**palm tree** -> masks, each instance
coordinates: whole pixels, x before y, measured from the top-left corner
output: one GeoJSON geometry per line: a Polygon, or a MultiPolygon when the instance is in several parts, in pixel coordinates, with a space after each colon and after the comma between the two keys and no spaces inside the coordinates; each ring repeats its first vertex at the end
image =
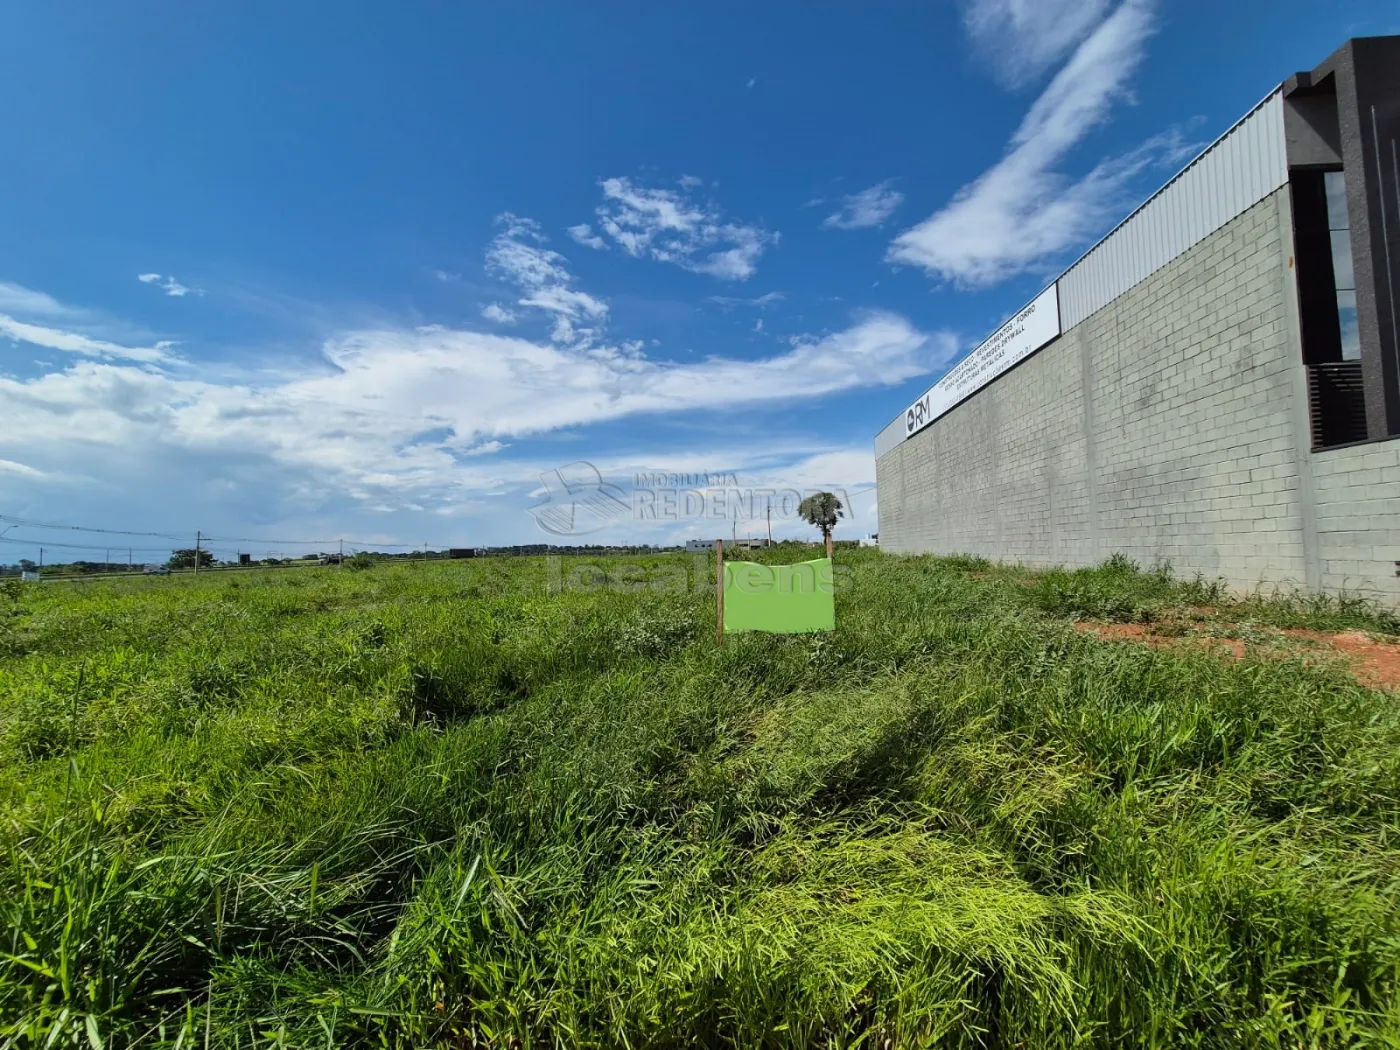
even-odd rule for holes
{"type": "Polygon", "coordinates": [[[831,533],[839,518],[843,516],[843,505],[839,498],[830,492],[820,492],[809,496],[800,503],[798,510],[799,516],[820,530],[826,545],[828,558],[831,556],[832,546],[831,533]]]}

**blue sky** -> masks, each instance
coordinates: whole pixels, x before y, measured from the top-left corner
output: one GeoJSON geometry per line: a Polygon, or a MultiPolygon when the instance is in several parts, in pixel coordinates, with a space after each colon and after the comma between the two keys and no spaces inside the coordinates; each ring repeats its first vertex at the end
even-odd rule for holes
{"type": "MultiPolygon", "coordinates": [[[[1312,67],[1348,36],[1400,31],[1395,2],[1283,0],[891,0],[887,3],[550,3],[468,4],[9,5],[0,16],[0,200],[0,515],[121,529],[263,538],[345,537],[369,543],[495,544],[548,541],[529,512],[550,469],[583,460],[623,484],[640,471],[728,472],[742,487],[837,488],[852,495],[852,536],[875,530],[872,435],[1005,317],[1291,71],[1312,67]]],[[[644,523],[621,519],[590,538],[661,542],[722,531],[699,521],[644,523]]],[[[34,554],[44,531],[8,530],[0,562],[34,554]]]]}

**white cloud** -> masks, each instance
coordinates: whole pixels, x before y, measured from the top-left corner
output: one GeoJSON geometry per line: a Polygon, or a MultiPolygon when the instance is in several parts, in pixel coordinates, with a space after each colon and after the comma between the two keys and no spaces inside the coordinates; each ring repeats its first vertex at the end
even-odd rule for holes
{"type": "Polygon", "coordinates": [[[437,280],[444,283],[453,283],[461,280],[461,274],[440,269],[432,271],[437,280]]]}
{"type": "Polygon", "coordinates": [[[180,283],[173,275],[167,276],[152,272],[148,272],[137,275],[138,281],[148,284],[158,285],[167,296],[176,297],[183,297],[192,292],[197,295],[204,295],[203,290],[190,288],[180,283]]]}
{"type": "Polygon", "coordinates": [[[920,266],[931,274],[968,287],[985,287],[1016,275],[1038,269],[1071,246],[1082,243],[1122,210],[1133,177],[1154,161],[1176,158],[1182,146],[1176,134],[1155,137],[1129,154],[1102,162],[1084,177],[1072,181],[1054,168],[1094,128],[1105,121],[1113,102],[1128,95],[1126,83],[1138,65],[1153,24],[1149,0],[1127,0],[1086,39],[1029,110],[1012,139],[1005,158],[958,192],[947,206],[893,240],[887,259],[920,266]]]}
{"type": "Polygon", "coordinates": [[[509,447],[509,445],[497,440],[491,440],[461,451],[458,455],[469,456],[490,455],[509,447]]]}
{"type": "Polygon", "coordinates": [[[752,89],[756,84],[756,78],[750,78],[746,83],[746,89],[752,89]]]}
{"type": "Polygon", "coordinates": [[[130,365],[87,361],[29,380],[0,377],[0,456],[71,474],[108,472],[138,462],[146,472],[178,455],[207,463],[236,458],[249,478],[284,485],[309,501],[340,493],[363,505],[455,505],[496,482],[509,467],[497,461],[505,439],[646,414],[753,411],[759,406],[809,400],[844,390],[898,383],[945,365],[957,348],[952,336],[923,334],[899,316],[873,313],[828,336],[797,341],[784,353],[755,360],[716,358],[685,364],[646,358],[637,347],[553,345],[442,327],[351,331],[325,344],[323,366],[314,372],[257,382],[170,375],[130,365]]]}
{"type": "Polygon", "coordinates": [[[1101,22],[1112,0],[964,0],[964,25],[979,53],[990,62],[999,79],[1009,87],[1017,87],[1037,79],[1066,55],[1101,22]]]}
{"type": "Polygon", "coordinates": [[[80,333],[52,327],[22,322],[6,314],[0,314],[0,336],[28,344],[96,358],[119,359],[151,363],[174,360],[173,342],[161,341],[147,347],[130,347],[91,337],[80,333]]]}
{"type": "Polygon", "coordinates": [[[578,244],[598,250],[603,250],[608,247],[607,242],[600,236],[592,232],[591,226],[587,224],[580,224],[567,228],[571,236],[578,244]]]}
{"type": "Polygon", "coordinates": [[[488,271],[517,286],[522,294],[517,305],[540,310],[552,315],[554,320],[552,339],[560,343],[591,343],[599,337],[608,312],[606,303],[571,287],[575,278],[564,265],[567,259],[545,246],[547,241],[536,222],[506,212],[497,219],[505,228],[492,242],[486,253],[488,271]],[[590,326],[579,322],[595,322],[590,326]]]}
{"type": "Polygon", "coordinates": [[[482,316],[488,320],[500,324],[514,324],[517,319],[516,313],[496,303],[491,303],[484,307],[481,312],[482,316]]]}
{"type": "Polygon", "coordinates": [[[5,459],[0,459],[0,472],[10,473],[32,478],[41,478],[46,476],[44,472],[35,469],[22,463],[5,459]]]}
{"type": "Polygon", "coordinates": [[[841,208],[823,221],[822,227],[846,230],[874,227],[881,224],[893,213],[904,199],[903,194],[890,188],[890,181],[886,180],[859,192],[844,197],[841,208]]]}
{"type": "Polygon", "coordinates": [[[718,305],[727,310],[737,306],[748,306],[763,309],[786,298],[784,293],[775,291],[751,298],[720,296],[707,296],[707,301],[718,305]]]}
{"type": "Polygon", "coordinates": [[[726,221],[720,208],[710,203],[698,203],[680,191],[638,186],[626,177],[601,180],[605,201],[596,211],[600,229],[631,256],[650,258],[724,280],[743,280],[752,275],[763,252],[778,242],[778,235],[754,225],[726,221]]]}
{"type": "Polygon", "coordinates": [[[66,306],[47,294],[39,291],[32,290],[16,284],[0,281],[0,311],[24,316],[69,317],[78,316],[81,312],[66,306]]]}

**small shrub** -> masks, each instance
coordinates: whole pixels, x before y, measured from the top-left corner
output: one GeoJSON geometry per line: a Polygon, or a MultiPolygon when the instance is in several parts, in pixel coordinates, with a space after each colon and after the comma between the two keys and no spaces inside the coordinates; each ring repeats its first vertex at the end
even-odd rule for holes
{"type": "Polygon", "coordinates": [[[16,655],[23,651],[22,630],[29,615],[29,610],[21,605],[20,601],[24,586],[19,580],[7,579],[0,583],[0,654],[16,655]]]}
{"type": "Polygon", "coordinates": [[[936,558],[938,563],[951,569],[969,572],[981,572],[990,569],[992,563],[984,556],[962,553],[957,553],[936,558]]]}
{"type": "Polygon", "coordinates": [[[1228,594],[1224,580],[1219,578],[1208,582],[1202,573],[1197,572],[1192,580],[1182,585],[1181,597],[1184,602],[1191,605],[1215,605],[1225,600],[1228,594]]]}
{"type": "Polygon", "coordinates": [[[673,654],[677,650],[689,644],[695,633],[695,620],[688,610],[671,608],[648,613],[623,623],[618,631],[617,646],[623,651],[649,659],[661,659],[673,654]]]}

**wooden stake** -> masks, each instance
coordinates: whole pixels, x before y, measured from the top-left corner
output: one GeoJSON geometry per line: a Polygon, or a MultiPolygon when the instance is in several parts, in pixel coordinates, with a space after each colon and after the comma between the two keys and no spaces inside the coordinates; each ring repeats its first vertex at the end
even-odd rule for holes
{"type": "Polygon", "coordinates": [[[716,592],[717,602],[717,644],[722,646],[724,639],[724,579],[723,542],[720,538],[715,544],[717,572],[716,592]]]}

